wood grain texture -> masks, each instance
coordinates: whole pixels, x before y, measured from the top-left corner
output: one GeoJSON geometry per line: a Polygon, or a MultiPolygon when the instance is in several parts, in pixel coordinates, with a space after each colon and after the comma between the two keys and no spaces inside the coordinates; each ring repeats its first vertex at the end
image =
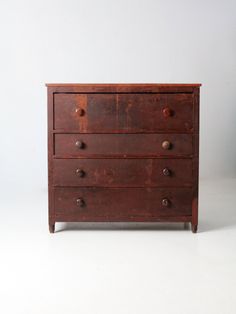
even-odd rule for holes
{"type": "Polygon", "coordinates": [[[141,188],[130,188],[126,189],[120,188],[102,188],[83,187],[79,188],[55,188],[55,204],[56,216],[61,217],[63,216],[71,219],[71,221],[77,220],[82,221],[110,221],[120,221],[121,217],[126,221],[130,216],[134,221],[136,218],[142,218],[146,221],[150,220],[154,217],[191,215],[192,189],[183,188],[179,189],[141,188]],[[170,205],[166,207],[162,205],[162,199],[168,198],[170,205]],[[78,206],[77,201],[78,197],[84,200],[84,206],[78,206]]]}
{"type": "Polygon", "coordinates": [[[55,134],[55,156],[62,158],[70,157],[82,157],[84,156],[89,157],[93,156],[98,157],[118,157],[155,156],[191,156],[193,153],[193,142],[192,135],[188,134],[113,134],[55,134]],[[162,144],[165,141],[170,142],[170,149],[163,149],[162,144]],[[79,140],[84,146],[80,149],[76,144],[79,140]]]}
{"type": "Polygon", "coordinates": [[[163,187],[180,186],[184,187],[188,186],[192,186],[193,181],[192,172],[192,160],[190,159],[136,159],[54,159],[53,166],[53,186],[90,186],[113,187],[163,187]],[[78,175],[78,168],[83,175],[78,175]]]}
{"type": "Polygon", "coordinates": [[[50,84],[46,84],[46,86],[54,91],[54,93],[166,93],[164,92],[173,93],[193,93],[195,88],[199,88],[202,84],[79,84],[75,83],[69,84],[61,84],[54,83],[50,84]]]}
{"type": "Polygon", "coordinates": [[[191,222],[193,233],[197,232],[198,222],[198,183],[199,161],[199,88],[201,84],[47,84],[48,94],[48,170],[49,212],[49,229],[52,234],[55,230],[55,223],[59,221],[122,222],[153,222],[157,221],[168,222],[191,222]]]}
{"type": "Polygon", "coordinates": [[[54,98],[54,125],[56,130],[66,131],[77,130],[81,133],[104,133],[137,132],[144,133],[165,131],[167,127],[170,130],[178,132],[193,132],[193,94],[186,94],[181,94],[56,94],[54,98]],[[165,114],[168,109],[169,115],[165,114]]]}

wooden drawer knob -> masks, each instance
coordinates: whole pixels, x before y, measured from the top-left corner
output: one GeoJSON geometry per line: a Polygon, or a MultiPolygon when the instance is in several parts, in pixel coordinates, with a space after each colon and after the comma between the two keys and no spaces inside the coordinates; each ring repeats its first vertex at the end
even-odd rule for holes
{"type": "Polygon", "coordinates": [[[79,169],[76,169],[76,175],[79,177],[84,177],[85,176],[85,172],[81,169],[77,168],[79,169]]]}
{"type": "Polygon", "coordinates": [[[164,108],[162,112],[163,112],[163,116],[166,118],[173,116],[173,112],[170,108],[166,107],[167,108],[164,108]]]}
{"type": "Polygon", "coordinates": [[[79,116],[83,116],[85,114],[85,110],[81,108],[76,108],[76,110],[75,110],[78,115],[79,116]]]}
{"type": "Polygon", "coordinates": [[[172,149],[171,148],[172,144],[168,141],[163,141],[162,144],[162,148],[166,150],[172,149]]]}
{"type": "Polygon", "coordinates": [[[170,176],[171,174],[171,173],[170,169],[166,168],[164,168],[163,171],[162,171],[164,176],[170,176]]]}
{"type": "Polygon", "coordinates": [[[85,145],[82,141],[78,140],[78,142],[77,140],[75,144],[79,149],[83,149],[85,145]]]}
{"type": "Polygon", "coordinates": [[[85,203],[83,199],[82,198],[79,198],[76,200],[76,204],[80,207],[86,206],[85,205],[85,203]]]}
{"type": "Polygon", "coordinates": [[[166,207],[170,206],[170,202],[169,199],[165,198],[162,199],[162,204],[165,208],[166,207]]]}

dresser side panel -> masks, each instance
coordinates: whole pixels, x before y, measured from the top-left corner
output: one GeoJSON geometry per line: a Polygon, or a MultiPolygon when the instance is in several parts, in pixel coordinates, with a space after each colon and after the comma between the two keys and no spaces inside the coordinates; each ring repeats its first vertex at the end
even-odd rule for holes
{"type": "Polygon", "coordinates": [[[48,87],[47,92],[47,97],[48,125],[48,200],[49,220],[49,226],[51,226],[55,224],[54,198],[53,183],[53,157],[54,151],[53,153],[54,147],[53,149],[54,145],[53,122],[53,116],[54,112],[53,107],[53,101],[54,96],[53,89],[52,87],[48,87]]]}
{"type": "Polygon", "coordinates": [[[199,191],[198,193],[199,185],[199,119],[200,103],[199,105],[200,99],[200,93],[199,88],[195,88],[194,91],[194,128],[195,132],[194,137],[194,146],[193,167],[193,192],[192,213],[192,225],[197,226],[198,224],[198,197],[199,191]]]}

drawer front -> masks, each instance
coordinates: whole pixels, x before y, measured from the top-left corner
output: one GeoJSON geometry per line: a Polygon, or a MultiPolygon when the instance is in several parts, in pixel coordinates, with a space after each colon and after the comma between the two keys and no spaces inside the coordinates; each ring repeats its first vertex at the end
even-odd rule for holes
{"type": "Polygon", "coordinates": [[[130,188],[126,189],[118,188],[84,188],[55,188],[54,196],[55,208],[55,214],[58,220],[71,221],[131,221],[145,221],[152,220],[153,217],[174,217],[191,215],[192,190],[187,188],[178,189],[138,188],[130,188]]]}
{"type": "Polygon", "coordinates": [[[191,186],[192,182],[192,159],[54,159],[53,164],[53,182],[54,186],[86,186],[121,187],[141,187],[154,186],[158,187],[163,186],[191,186]]]}
{"type": "Polygon", "coordinates": [[[130,157],[151,156],[155,157],[160,156],[189,156],[193,154],[193,140],[192,135],[188,134],[55,134],[55,141],[54,154],[59,157],[103,157],[109,157],[113,156],[118,157],[130,157]]]}
{"type": "Polygon", "coordinates": [[[193,132],[193,94],[54,94],[54,128],[62,130],[77,130],[82,133],[111,133],[128,132],[132,133],[139,132],[156,132],[166,130],[189,132],[193,132]]]}

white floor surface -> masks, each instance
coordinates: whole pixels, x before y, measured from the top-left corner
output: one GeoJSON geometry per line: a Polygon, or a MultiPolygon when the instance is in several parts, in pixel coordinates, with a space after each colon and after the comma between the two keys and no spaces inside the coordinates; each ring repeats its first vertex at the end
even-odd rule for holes
{"type": "Polygon", "coordinates": [[[140,226],[92,224],[56,224],[56,234],[48,234],[47,215],[47,191],[25,191],[23,188],[12,194],[4,193],[0,202],[1,219],[0,238],[0,313],[7,314],[127,314],[228,314],[236,314],[236,179],[225,179],[213,181],[201,180],[200,197],[200,213],[199,232],[195,234],[183,228],[183,224],[160,224],[140,226]]]}

